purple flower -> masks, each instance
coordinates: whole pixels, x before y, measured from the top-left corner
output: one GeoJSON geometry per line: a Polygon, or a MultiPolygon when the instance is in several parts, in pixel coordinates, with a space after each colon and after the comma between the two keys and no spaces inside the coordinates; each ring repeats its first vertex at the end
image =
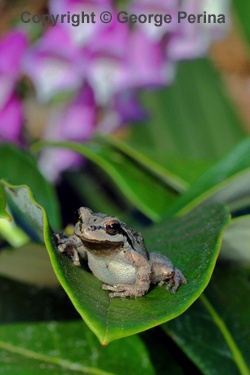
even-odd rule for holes
{"type": "Polygon", "coordinates": [[[152,40],[138,28],[136,28],[131,32],[128,47],[129,51],[126,62],[126,72],[123,83],[121,85],[122,88],[149,88],[166,85],[172,81],[174,74],[173,64],[166,60],[161,43],[152,40]]]}
{"type": "MultiPolygon", "coordinates": [[[[167,58],[173,61],[184,59],[194,59],[205,55],[207,52],[212,41],[222,37],[228,29],[230,22],[226,22],[226,24],[211,24],[197,21],[193,23],[188,22],[188,19],[182,19],[178,26],[177,30],[172,34],[167,45],[166,52],[167,58]]],[[[188,1],[181,1],[179,10],[187,13],[187,15],[194,14],[194,15],[207,13],[208,14],[224,14],[227,20],[229,20],[229,0],[224,0],[219,2],[215,2],[210,0],[188,0],[188,1]]]]}
{"type": "Polygon", "coordinates": [[[106,106],[115,94],[122,89],[121,85],[124,78],[124,74],[126,67],[126,61],[128,50],[129,30],[127,25],[122,25],[117,21],[113,21],[112,23],[106,26],[106,28],[92,38],[91,42],[82,49],[82,55],[85,60],[84,69],[85,78],[89,83],[93,89],[95,94],[95,98],[98,104],[102,106],[106,106]]]}
{"type": "Polygon", "coordinates": [[[19,98],[14,94],[12,94],[7,101],[0,111],[0,140],[9,141],[19,143],[21,130],[22,129],[23,111],[22,104],[19,98]]]}
{"type": "Polygon", "coordinates": [[[164,51],[160,43],[151,40],[139,29],[130,30],[127,24],[122,24],[117,21],[113,21],[110,25],[93,39],[91,44],[86,46],[83,50],[83,55],[85,59],[84,70],[86,79],[92,87],[94,91],[97,103],[102,106],[108,106],[113,97],[125,91],[151,87],[167,84],[172,80],[173,74],[172,66],[165,60],[164,51]]]}
{"type": "Polygon", "coordinates": [[[137,22],[137,27],[141,29],[147,36],[150,39],[154,41],[160,41],[165,34],[170,33],[176,30],[178,26],[177,22],[178,2],[171,0],[137,0],[132,2],[132,3],[129,7],[130,12],[134,13],[138,16],[140,15],[144,15],[148,16],[149,14],[158,15],[163,15],[163,16],[167,14],[171,15],[172,19],[170,23],[166,23],[162,22],[162,25],[159,25],[160,20],[159,16],[154,18],[149,22],[148,20],[144,23],[137,22]]]}
{"type": "Polygon", "coordinates": [[[137,93],[137,91],[136,91],[126,90],[128,91],[123,91],[116,95],[113,100],[113,104],[114,110],[118,115],[118,124],[120,123],[121,124],[128,123],[135,120],[136,119],[139,121],[145,120],[147,117],[147,113],[145,109],[143,109],[138,100],[137,93]]]}
{"type": "Polygon", "coordinates": [[[206,54],[210,45],[213,40],[225,35],[228,30],[229,22],[225,24],[211,24],[203,22],[197,22],[191,23],[186,19],[178,23],[178,11],[185,11],[187,15],[194,14],[194,15],[207,13],[208,14],[212,13],[217,14],[225,14],[226,20],[230,20],[229,11],[230,2],[227,0],[216,2],[212,0],[182,0],[178,1],[164,0],[136,0],[129,6],[130,11],[138,15],[142,15],[157,14],[161,15],[168,14],[172,16],[171,23],[164,23],[160,26],[154,24],[159,22],[159,18],[153,18],[150,23],[148,21],[142,24],[138,21],[135,26],[139,28],[151,39],[160,41],[167,34],[166,45],[166,53],[165,58],[174,61],[185,59],[191,59],[199,57],[206,54]]]}
{"type": "Polygon", "coordinates": [[[63,14],[69,14],[70,18],[70,22],[66,22],[63,24],[68,30],[70,34],[72,39],[78,46],[82,46],[91,41],[91,38],[100,32],[106,25],[99,21],[99,17],[102,11],[112,11],[112,0],[50,0],[49,7],[50,13],[62,15],[63,14]],[[83,19],[84,23],[81,23],[82,16],[82,12],[84,12],[85,16],[83,19]],[[95,14],[94,19],[95,23],[92,22],[91,14],[95,14]],[[78,16],[80,17],[78,21],[78,16]]]}
{"type": "MultiPolygon", "coordinates": [[[[89,86],[85,85],[78,97],[65,107],[59,107],[53,110],[46,128],[43,138],[48,140],[75,141],[79,142],[89,140],[94,133],[97,111],[94,100],[93,92],[89,86]]],[[[40,168],[50,181],[54,181],[58,179],[62,171],[71,167],[81,165],[82,159],[79,155],[72,151],[49,148],[46,148],[41,154],[39,161],[40,168]]]]}
{"type": "Polygon", "coordinates": [[[43,36],[25,55],[23,63],[23,70],[32,80],[35,86],[38,99],[43,102],[48,101],[61,92],[74,91],[80,88],[82,83],[81,78],[80,61],[79,50],[73,43],[66,29],[58,25],[58,26],[48,29],[43,36]]]}
{"type": "Polygon", "coordinates": [[[15,87],[21,75],[21,68],[20,70],[22,56],[28,44],[28,39],[25,33],[18,30],[13,30],[5,35],[0,41],[0,139],[16,142],[20,141],[20,135],[23,119],[23,113],[20,100],[15,93],[15,87]]]}

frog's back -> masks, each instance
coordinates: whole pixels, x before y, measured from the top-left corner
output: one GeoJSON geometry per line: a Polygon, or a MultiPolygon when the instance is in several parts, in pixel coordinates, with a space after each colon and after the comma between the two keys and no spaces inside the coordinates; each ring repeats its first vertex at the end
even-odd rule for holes
{"type": "Polygon", "coordinates": [[[124,231],[127,238],[127,240],[129,244],[132,248],[134,250],[140,254],[146,259],[149,259],[148,251],[147,251],[142,235],[138,232],[124,223],[121,223],[121,226],[124,231]]]}

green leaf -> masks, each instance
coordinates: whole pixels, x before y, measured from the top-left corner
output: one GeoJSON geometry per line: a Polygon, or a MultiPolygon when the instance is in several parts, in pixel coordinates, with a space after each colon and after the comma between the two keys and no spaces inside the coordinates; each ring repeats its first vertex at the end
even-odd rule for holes
{"type": "MultiPolygon", "coordinates": [[[[153,148],[145,149],[143,146],[141,152],[141,142],[130,144],[130,139],[126,137],[123,141],[112,136],[105,135],[99,135],[95,137],[96,142],[101,142],[105,144],[111,145],[119,150],[120,152],[125,154],[139,164],[150,173],[158,178],[168,186],[178,192],[184,192],[189,186],[192,183],[203,173],[207,170],[211,163],[202,160],[169,154],[164,150],[162,150],[161,154],[156,154],[153,148]]],[[[141,128],[144,136],[147,129],[141,128]]]]}
{"type": "Polygon", "coordinates": [[[250,138],[247,138],[206,172],[193,184],[191,188],[178,199],[168,211],[169,216],[176,214],[181,215],[188,212],[197,206],[204,202],[208,203],[215,202],[219,202],[226,203],[231,210],[243,208],[250,202],[250,148],[250,138]]]}
{"type": "Polygon", "coordinates": [[[104,144],[112,146],[116,148],[121,152],[133,159],[149,172],[151,174],[156,176],[164,182],[168,186],[178,192],[184,192],[188,187],[188,183],[176,174],[159,164],[153,159],[144,154],[139,152],[138,149],[133,148],[129,144],[110,136],[104,135],[95,138],[95,140],[100,142],[104,144]]]}
{"type": "Polygon", "coordinates": [[[134,336],[112,344],[105,348],[101,347],[94,336],[82,322],[72,322],[62,323],[48,322],[50,323],[5,325],[1,327],[0,336],[0,351],[1,372],[5,374],[18,375],[24,374],[27,375],[41,375],[45,373],[50,375],[67,374],[105,375],[126,374],[150,375],[155,373],[146,349],[139,337],[134,336]]]}
{"type": "Polygon", "coordinates": [[[5,249],[0,252],[0,274],[18,281],[33,284],[37,284],[47,286],[58,286],[58,281],[53,270],[46,248],[42,245],[33,243],[28,244],[15,250],[11,249],[5,249]]]}
{"type": "Polygon", "coordinates": [[[11,221],[11,217],[10,216],[6,211],[6,199],[4,189],[2,185],[0,183],[0,220],[2,219],[6,219],[10,221],[11,221]]]}
{"type": "Polygon", "coordinates": [[[212,279],[204,295],[197,301],[193,304],[191,308],[180,317],[163,326],[166,331],[189,357],[200,369],[204,375],[219,375],[223,374],[234,375],[250,375],[250,327],[249,323],[250,309],[250,301],[248,297],[250,292],[249,281],[249,270],[244,270],[239,267],[235,268],[227,266],[228,267],[221,266],[216,268],[212,279]]]}
{"type": "MultiPolygon", "coordinates": [[[[28,235],[15,223],[14,219],[10,217],[11,222],[6,220],[0,219],[0,233],[3,238],[8,242],[10,246],[14,247],[14,248],[22,246],[27,243],[31,241],[28,235]]],[[[0,212],[4,212],[2,211],[0,209],[0,212]]]]}
{"type": "Polygon", "coordinates": [[[185,311],[199,296],[207,285],[211,276],[219,251],[223,231],[229,220],[228,211],[222,206],[201,207],[186,216],[159,224],[145,231],[145,240],[149,250],[165,254],[172,260],[175,266],[181,269],[188,280],[188,284],[181,286],[177,293],[173,295],[162,287],[154,287],[143,297],[135,299],[110,299],[107,292],[101,289],[102,283],[85,267],[79,268],[74,266],[71,260],[57,250],[53,237],[50,230],[45,211],[37,205],[27,188],[23,186],[13,187],[6,185],[6,192],[16,205],[32,220],[39,224],[39,228],[44,231],[44,238],[54,270],[60,282],[72,301],[77,310],[90,328],[96,335],[102,344],[107,344],[113,340],[140,332],[172,319],[185,311]]]}
{"type": "Polygon", "coordinates": [[[159,221],[160,219],[166,211],[168,206],[172,203],[176,196],[173,191],[168,191],[162,182],[157,178],[151,175],[135,163],[127,156],[119,152],[112,147],[93,142],[84,145],[74,142],[55,142],[50,141],[46,142],[40,142],[33,145],[33,150],[36,151],[43,147],[48,146],[58,147],[73,150],[84,156],[104,170],[110,177],[127,199],[147,216],[154,221],[159,221]],[[148,189],[144,189],[146,185],[148,189]]]}
{"type": "Polygon", "coordinates": [[[250,3],[246,1],[242,0],[234,0],[233,3],[234,8],[236,12],[235,12],[238,17],[240,27],[244,33],[244,35],[248,43],[249,46],[250,42],[250,26],[249,21],[250,7],[250,3]]]}
{"type": "Polygon", "coordinates": [[[5,187],[5,191],[7,196],[10,200],[11,204],[15,207],[25,216],[25,220],[32,226],[34,231],[37,235],[41,242],[44,240],[44,226],[45,224],[44,219],[46,216],[46,222],[48,225],[48,219],[43,208],[36,202],[30,190],[27,186],[23,185],[16,187],[2,180],[0,183],[5,187]]]}
{"type": "Polygon", "coordinates": [[[229,259],[236,262],[239,262],[245,265],[250,265],[250,215],[238,217],[232,220],[230,224],[226,230],[224,234],[221,251],[220,255],[223,258],[229,259]]]}
{"type": "Polygon", "coordinates": [[[149,109],[150,119],[145,123],[135,126],[131,130],[132,132],[131,143],[136,148],[138,144],[140,151],[151,149],[156,160],[160,159],[164,157],[164,153],[213,161],[226,153],[240,141],[245,133],[243,130],[242,124],[227,96],[217,73],[209,61],[205,59],[186,61],[178,64],[178,68],[174,83],[170,86],[153,92],[143,92],[142,98],[142,102],[145,108],[149,109]]]}
{"type": "Polygon", "coordinates": [[[38,169],[34,159],[26,152],[17,148],[12,145],[0,144],[0,177],[12,184],[27,184],[31,189],[37,200],[46,210],[49,216],[51,224],[56,228],[59,228],[61,223],[59,211],[59,206],[56,194],[52,186],[47,182],[38,169]]]}
{"type": "Polygon", "coordinates": [[[47,321],[51,320],[56,321],[58,320],[63,321],[80,318],[64,291],[61,287],[47,287],[40,285],[34,285],[25,283],[8,278],[0,276],[0,320],[1,324],[0,331],[3,324],[38,321],[47,321]]]}

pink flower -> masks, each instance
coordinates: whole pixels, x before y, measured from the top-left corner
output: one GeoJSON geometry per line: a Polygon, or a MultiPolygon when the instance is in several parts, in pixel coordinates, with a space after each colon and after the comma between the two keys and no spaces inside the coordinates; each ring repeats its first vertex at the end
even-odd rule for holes
{"type": "Polygon", "coordinates": [[[23,111],[22,104],[19,98],[13,93],[12,95],[1,109],[0,112],[0,140],[10,141],[17,143],[20,141],[20,135],[22,127],[23,111]]]}
{"type": "Polygon", "coordinates": [[[138,16],[142,14],[148,16],[149,14],[158,15],[163,15],[169,14],[172,18],[171,22],[167,23],[162,22],[162,25],[158,25],[160,20],[159,16],[151,20],[151,22],[148,21],[144,23],[137,22],[136,25],[139,28],[147,35],[147,37],[153,41],[160,41],[163,36],[176,30],[178,26],[177,22],[178,2],[171,0],[135,0],[129,7],[129,11],[137,15],[138,16]]]}
{"type": "Polygon", "coordinates": [[[181,1],[179,9],[180,11],[184,11],[188,14],[194,14],[194,15],[207,13],[208,14],[224,14],[227,21],[226,24],[211,24],[203,22],[197,22],[191,23],[186,19],[181,20],[176,31],[172,34],[166,47],[166,57],[173,61],[184,59],[193,59],[198,58],[206,54],[212,41],[223,37],[228,30],[230,22],[229,11],[229,0],[224,0],[219,2],[215,2],[210,0],[190,0],[186,1],[181,1]]]}
{"type": "Polygon", "coordinates": [[[20,100],[15,93],[15,88],[21,74],[21,60],[24,52],[28,44],[28,39],[25,33],[18,30],[13,30],[5,35],[0,41],[0,139],[16,142],[19,142],[23,119],[23,113],[20,100]]]}
{"type": "Polygon", "coordinates": [[[106,29],[92,39],[92,43],[86,46],[83,50],[83,55],[85,59],[84,70],[86,79],[92,87],[94,91],[97,103],[102,106],[107,106],[114,96],[118,95],[124,91],[157,86],[166,84],[171,82],[173,76],[172,65],[165,61],[164,50],[159,42],[153,41],[148,38],[146,34],[139,29],[130,30],[127,24],[122,24],[117,21],[113,21],[106,29]]]}
{"type": "Polygon", "coordinates": [[[106,25],[99,21],[100,14],[104,11],[112,11],[112,0],[50,0],[49,7],[50,13],[62,15],[63,14],[69,14],[71,18],[70,17],[70,22],[66,22],[63,24],[68,30],[70,34],[72,39],[78,46],[82,46],[91,41],[91,38],[100,32],[106,25]],[[83,11],[85,15],[84,22],[77,25],[77,16],[80,16],[79,22],[82,16],[83,11]],[[91,14],[95,14],[94,19],[95,23],[92,22],[91,14]],[[71,17],[75,14],[74,18],[71,17]],[[90,18],[87,18],[89,14],[90,18]],[[89,19],[89,23],[87,22],[89,19]]]}
{"type": "Polygon", "coordinates": [[[173,65],[165,58],[164,51],[160,42],[149,39],[147,35],[138,28],[136,28],[131,32],[128,47],[129,53],[127,56],[126,69],[126,73],[124,76],[124,81],[121,85],[121,87],[138,88],[148,88],[166,85],[172,82],[174,75],[174,70],[173,65]]]}
{"type": "Polygon", "coordinates": [[[178,1],[164,0],[134,0],[128,9],[138,15],[143,14],[147,15],[151,14],[155,15],[157,14],[162,15],[167,14],[171,15],[172,19],[170,23],[163,23],[162,26],[156,25],[157,19],[154,17],[150,24],[148,21],[142,24],[139,22],[136,23],[136,27],[142,30],[151,40],[160,41],[163,37],[167,35],[166,42],[166,59],[174,61],[185,59],[191,59],[200,57],[207,53],[209,47],[212,41],[224,36],[227,31],[230,24],[229,9],[231,3],[227,0],[223,0],[218,2],[211,0],[182,0],[178,1]],[[226,24],[211,24],[203,22],[197,22],[191,23],[186,19],[179,22],[177,16],[179,11],[185,11],[188,15],[192,14],[196,15],[205,13],[224,14],[226,19],[229,20],[226,24]]]}
{"type": "Polygon", "coordinates": [[[0,70],[1,74],[5,74],[6,76],[11,77],[13,81],[17,81],[20,75],[20,63],[24,52],[28,45],[28,40],[27,35],[23,32],[19,30],[12,30],[3,37],[0,41],[0,70]]]}
{"type": "Polygon", "coordinates": [[[113,96],[122,89],[121,85],[124,80],[124,75],[126,68],[126,62],[128,51],[129,32],[128,25],[121,25],[118,21],[114,21],[110,24],[106,25],[106,28],[101,32],[93,37],[92,41],[82,49],[82,55],[85,60],[84,69],[85,78],[94,90],[96,102],[101,106],[105,106],[109,103],[113,96]]]}
{"type": "MultiPolygon", "coordinates": [[[[44,134],[44,139],[52,140],[71,141],[83,142],[91,138],[94,132],[97,113],[95,105],[93,93],[91,89],[88,85],[85,85],[78,97],[65,107],[61,107],[54,109],[51,115],[44,134]]],[[[62,171],[71,167],[81,165],[82,159],[79,155],[72,151],[54,148],[46,148],[41,154],[39,161],[40,168],[50,181],[56,181],[59,177],[62,171]]]]}
{"type": "Polygon", "coordinates": [[[32,80],[35,86],[38,98],[40,101],[44,102],[48,101],[61,92],[74,91],[80,88],[82,83],[81,76],[79,56],[79,51],[72,42],[67,30],[59,25],[48,29],[43,36],[26,54],[23,64],[23,70],[32,80]]]}

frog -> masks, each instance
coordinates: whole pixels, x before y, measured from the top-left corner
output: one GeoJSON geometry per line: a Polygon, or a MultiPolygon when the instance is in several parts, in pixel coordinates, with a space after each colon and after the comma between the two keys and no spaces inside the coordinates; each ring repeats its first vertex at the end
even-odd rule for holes
{"type": "Polygon", "coordinates": [[[81,260],[87,261],[88,267],[97,278],[103,282],[102,289],[109,292],[109,298],[120,297],[140,297],[145,295],[149,290],[152,283],[161,286],[165,284],[165,289],[169,290],[174,294],[181,284],[186,284],[187,280],[179,269],[173,266],[172,262],[164,255],[147,251],[142,235],[134,229],[121,221],[116,217],[100,213],[93,213],[92,210],[86,207],[82,207],[77,210],[78,219],[74,229],[74,233],[68,237],[63,234],[56,234],[58,252],[67,254],[72,260],[75,266],[81,266],[81,260]]]}

